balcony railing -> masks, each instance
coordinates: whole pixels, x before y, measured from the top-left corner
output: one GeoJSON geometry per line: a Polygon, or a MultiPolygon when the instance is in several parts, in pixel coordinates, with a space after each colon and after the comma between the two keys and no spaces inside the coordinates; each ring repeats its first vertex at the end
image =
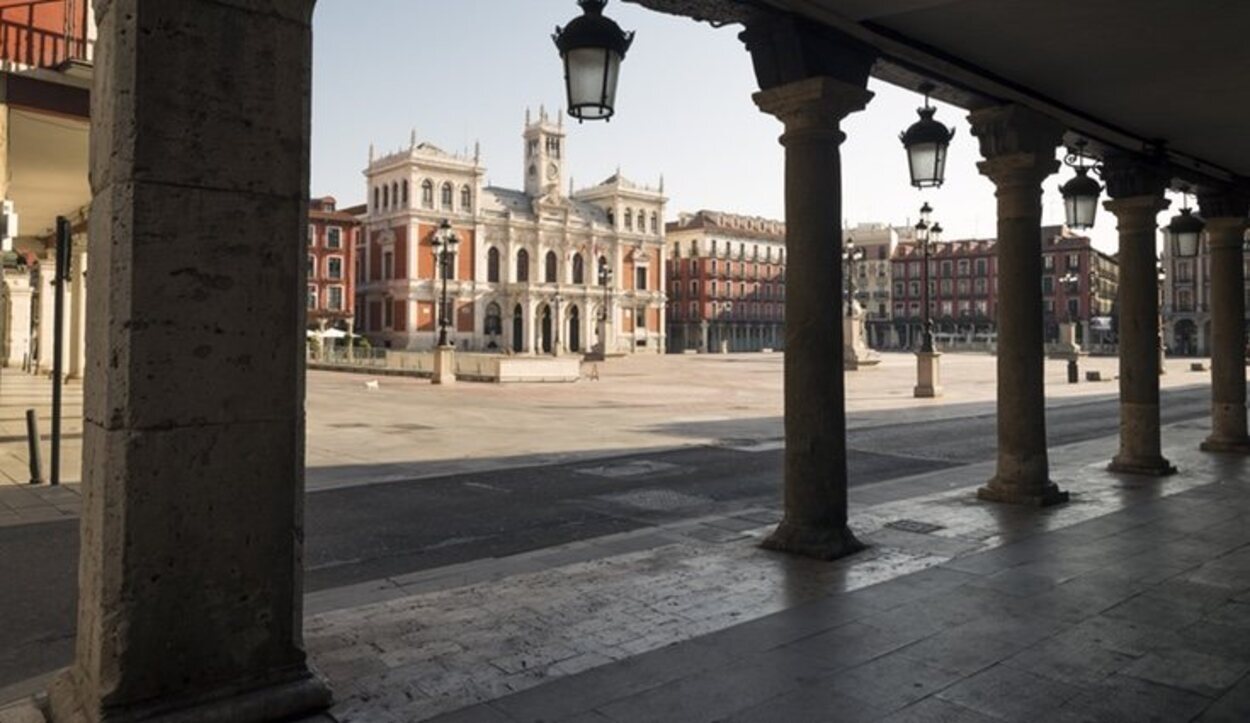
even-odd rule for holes
{"type": "Polygon", "coordinates": [[[37,27],[32,24],[0,19],[0,60],[8,61],[22,66],[47,68],[56,67],[69,60],[92,61],[94,42],[84,38],[68,37],[65,33],[37,27]]]}

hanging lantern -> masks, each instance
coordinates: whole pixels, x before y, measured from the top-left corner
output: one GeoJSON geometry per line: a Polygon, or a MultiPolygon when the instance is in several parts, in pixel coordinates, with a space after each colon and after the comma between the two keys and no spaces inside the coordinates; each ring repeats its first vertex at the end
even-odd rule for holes
{"type": "Polygon", "coordinates": [[[1085,152],[1086,140],[1079,140],[1065,159],[1065,163],[1076,171],[1076,175],[1066,183],[1061,186],[1060,191],[1064,199],[1067,226],[1076,229],[1087,229],[1094,226],[1098,203],[1102,190],[1101,184],[1089,175],[1090,170],[1096,172],[1100,169],[1085,152]]]}
{"type": "Polygon", "coordinates": [[[1167,235],[1176,255],[1180,257],[1193,257],[1198,255],[1199,245],[1201,235],[1205,228],[1205,222],[1199,217],[1194,214],[1188,203],[1188,188],[1182,191],[1184,205],[1177,216],[1173,217],[1167,227],[1167,235]]]}
{"type": "Polygon", "coordinates": [[[899,136],[907,151],[912,185],[917,188],[940,187],[943,183],[948,148],[955,131],[947,127],[934,119],[936,109],[930,106],[929,94],[935,87],[927,83],[921,86],[921,90],[925,95],[925,106],[917,111],[921,118],[899,136]]]}
{"type": "Polygon", "coordinates": [[[623,32],[618,24],[602,14],[608,0],[578,0],[584,14],[576,18],[563,28],[557,27],[553,38],[564,62],[569,114],[579,120],[609,120],[614,112],[620,65],[634,38],[634,32],[623,32]]]}

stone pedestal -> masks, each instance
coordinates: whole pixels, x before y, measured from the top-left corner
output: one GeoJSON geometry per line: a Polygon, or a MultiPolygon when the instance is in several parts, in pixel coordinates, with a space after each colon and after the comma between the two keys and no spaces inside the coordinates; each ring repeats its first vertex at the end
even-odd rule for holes
{"type": "Polygon", "coordinates": [[[1117,219],[1120,270],[1119,287],[1120,449],[1107,468],[1114,472],[1154,476],[1170,475],[1177,469],[1162,456],[1159,399],[1160,352],[1158,282],[1156,253],[1157,215],[1169,206],[1163,195],[1168,183],[1167,171],[1150,159],[1124,154],[1107,155],[1104,164],[1104,174],[1111,199],[1104,205],[1117,219]]]}
{"type": "Polygon", "coordinates": [[[880,357],[876,352],[869,348],[865,340],[865,315],[857,309],[853,316],[843,316],[843,359],[846,371],[855,371],[861,367],[874,366],[880,363],[880,357]]]}
{"type": "Polygon", "coordinates": [[[916,353],[917,361],[917,383],[914,389],[914,398],[935,398],[942,396],[942,390],[940,374],[940,361],[941,353],[937,352],[920,352],[916,353]]]}
{"type": "MultiPolygon", "coordinates": [[[[842,325],[830,311],[840,306],[840,287],[830,280],[842,278],[840,143],[846,138],[838,126],[847,114],[864,108],[872,96],[864,87],[829,77],[816,77],[767,88],[754,96],[759,108],[783,121],[786,129],[781,141],[786,150],[787,283],[785,289],[785,514],[782,523],[764,543],[766,548],[831,560],[863,549],[847,525],[847,467],[842,325]]],[[[763,50],[773,51],[778,35],[768,34],[766,48],[751,48],[758,58],[763,50]]]]}
{"type": "Polygon", "coordinates": [[[1069,359],[1081,356],[1081,349],[1076,339],[1076,324],[1071,322],[1064,322],[1059,324],[1058,331],[1058,341],[1051,356],[1058,359],[1069,359]]]}
{"type": "Polygon", "coordinates": [[[1250,454],[1250,438],[1247,434],[1246,389],[1246,348],[1243,249],[1248,203],[1246,193],[1224,189],[1223,193],[1205,193],[1200,196],[1201,210],[1207,221],[1208,244],[1210,251],[1212,334],[1211,346],[1212,412],[1212,433],[1200,446],[1205,451],[1250,454]]]}
{"type": "Polygon", "coordinates": [[[53,723],[254,723],[303,718],[330,704],[329,690],[309,668],[302,645],[302,559],[304,480],[304,303],[302,290],[307,214],[312,0],[252,0],[248,2],[115,0],[95,4],[99,29],[92,96],[89,308],[96,317],[87,327],[81,535],[75,662],[49,688],[49,713],[53,723]]]}
{"type": "Polygon", "coordinates": [[[449,344],[437,346],[434,351],[432,383],[438,385],[451,385],[456,383],[455,347],[449,344]]]}
{"type": "Polygon", "coordinates": [[[1048,505],[1066,501],[1069,496],[1050,481],[1045,420],[1044,365],[1045,358],[1042,305],[1041,200],[1043,180],[1057,170],[1056,151],[1064,130],[1057,122],[1018,106],[1000,106],[975,111],[969,115],[973,134],[978,138],[984,160],[977,168],[997,186],[998,285],[997,402],[998,453],[996,474],[977,494],[983,500],[1029,505],[1048,505]]]}

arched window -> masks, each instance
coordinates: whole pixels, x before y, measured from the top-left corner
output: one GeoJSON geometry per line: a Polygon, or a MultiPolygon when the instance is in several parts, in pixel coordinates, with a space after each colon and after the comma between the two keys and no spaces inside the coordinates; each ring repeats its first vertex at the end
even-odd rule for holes
{"type": "Polygon", "coordinates": [[[384,185],[382,189],[382,194],[383,200],[382,207],[385,208],[389,207],[390,204],[389,187],[384,185]]]}
{"type": "Polygon", "coordinates": [[[407,208],[409,204],[410,196],[410,189],[408,180],[404,180],[402,183],[402,203],[403,207],[407,208]]]}
{"type": "Polygon", "coordinates": [[[470,212],[472,209],[472,194],[469,186],[466,185],[461,188],[461,199],[460,203],[462,212],[470,212]]]}
{"type": "Polygon", "coordinates": [[[544,281],[547,283],[557,283],[557,273],[558,261],[557,256],[554,251],[550,251],[546,254],[545,261],[545,268],[544,281]]]}
{"type": "Polygon", "coordinates": [[[434,207],[434,187],[432,181],[426,179],[422,185],[422,208],[431,209],[434,207]]]}
{"type": "Polygon", "coordinates": [[[654,211],[650,218],[650,230],[652,234],[658,233],[658,216],[654,211]]]}
{"type": "Polygon", "coordinates": [[[484,333],[490,335],[502,335],[502,329],[501,308],[497,302],[492,302],[487,306],[484,324],[484,333]]]}
{"type": "Polygon", "coordinates": [[[572,268],[572,283],[577,284],[585,284],[584,275],[584,261],[581,254],[577,254],[573,257],[572,268]]]}
{"type": "Polygon", "coordinates": [[[647,229],[647,224],[645,211],[640,208],[637,212],[637,225],[639,233],[645,233],[647,229]]]}
{"type": "Polygon", "coordinates": [[[453,206],[453,187],[449,182],[445,182],[441,189],[441,205],[444,210],[452,210],[453,206]]]}
{"type": "Polygon", "coordinates": [[[488,282],[498,283],[500,280],[500,255],[498,249],[492,247],[488,250],[487,269],[488,282]]]}
{"type": "Polygon", "coordinates": [[[633,231],[633,214],[631,209],[626,209],[624,217],[624,226],[625,230],[629,231],[633,231]]]}
{"type": "Polygon", "coordinates": [[[516,259],[516,280],[519,282],[529,282],[529,255],[527,249],[520,249],[517,254],[516,259]]]}
{"type": "Polygon", "coordinates": [[[373,209],[375,212],[381,208],[380,203],[380,188],[376,186],[373,189],[373,209]]]}
{"type": "Polygon", "coordinates": [[[400,203],[399,186],[398,182],[393,182],[391,188],[391,202],[394,206],[398,207],[400,203]]]}
{"type": "Polygon", "coordinates": [[[606,256],[600,256],[598,262],[597,270],[598,276],[598,283],[601,285],[607,285],[608,280],[606,277],[607,273],[610,269],[606,256]]]}
{"type": "Polygon", "coordinates": [[[617,227],[616,226],[615,215],[613,209],[607,209],[606,213],[608,225],[613,228],[617,227]]]}

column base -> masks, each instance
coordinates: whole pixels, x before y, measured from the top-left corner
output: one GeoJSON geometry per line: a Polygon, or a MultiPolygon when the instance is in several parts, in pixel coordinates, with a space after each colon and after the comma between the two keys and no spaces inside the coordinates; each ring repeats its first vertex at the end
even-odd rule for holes
{"type": "Polygon", "coordinates": [[[797,525],[784,520],[774,532],[761,543],[762,548],[769,550],[804,556],[827,561],[841,558],[866,549],[866,545],[858,540],[849,528],[845,526],[835,529],[797,525]]]}
{"type": "Polygon", "coordinates": [[[95,696],[91,696],[92,705],[101,707],[88,716],[84,698],[70,670],[55,679],[49,687],[46,714],[48,723],[168,723],[268,723],[310,716],[327,709],[333,702],[332,694],[327,684],[309,669],[304,669],[285,680],[261,688],[218,690],[204,695],[151,701],[125,708],[103,707],[95,696]]]}
{"type": "Polygon", "coordinates": [[[451,385],[456,383],[455,368],[455,347],[450,345],[437,346],[434,352],[434,366],[432,378],[432,383],[438,385],[451,385]]]}
{"type": "Polygon", "coordinates": [[[1040,487],[1031,485],[1027,487],[1016,483],[1006,482],[996,477],[977,490],[978,499],[985,501],[1036,507],[1047,507],[1068,502],[1070,498],[1069,492],[1060,490],[1056,484],[1049,482],[1040,487]]]}
{"type": "Polygon", "coordinates": [[[1168,476],[1177,473],[1178,469],[1163,457],[1147,458],[1135,458],[1124,455],[1117,455],[1108,466],[1107,470],[1114,473],[1130,474],[1148,476],[1168,476]]]}
{"type": "Polygon", "coordinates": [[[1239,439],[1217,438],[1211,437],[1200,443],[1200,450],[1206,452],[1237,454],[1250,454],[1250,437],[1239,439]]]}

